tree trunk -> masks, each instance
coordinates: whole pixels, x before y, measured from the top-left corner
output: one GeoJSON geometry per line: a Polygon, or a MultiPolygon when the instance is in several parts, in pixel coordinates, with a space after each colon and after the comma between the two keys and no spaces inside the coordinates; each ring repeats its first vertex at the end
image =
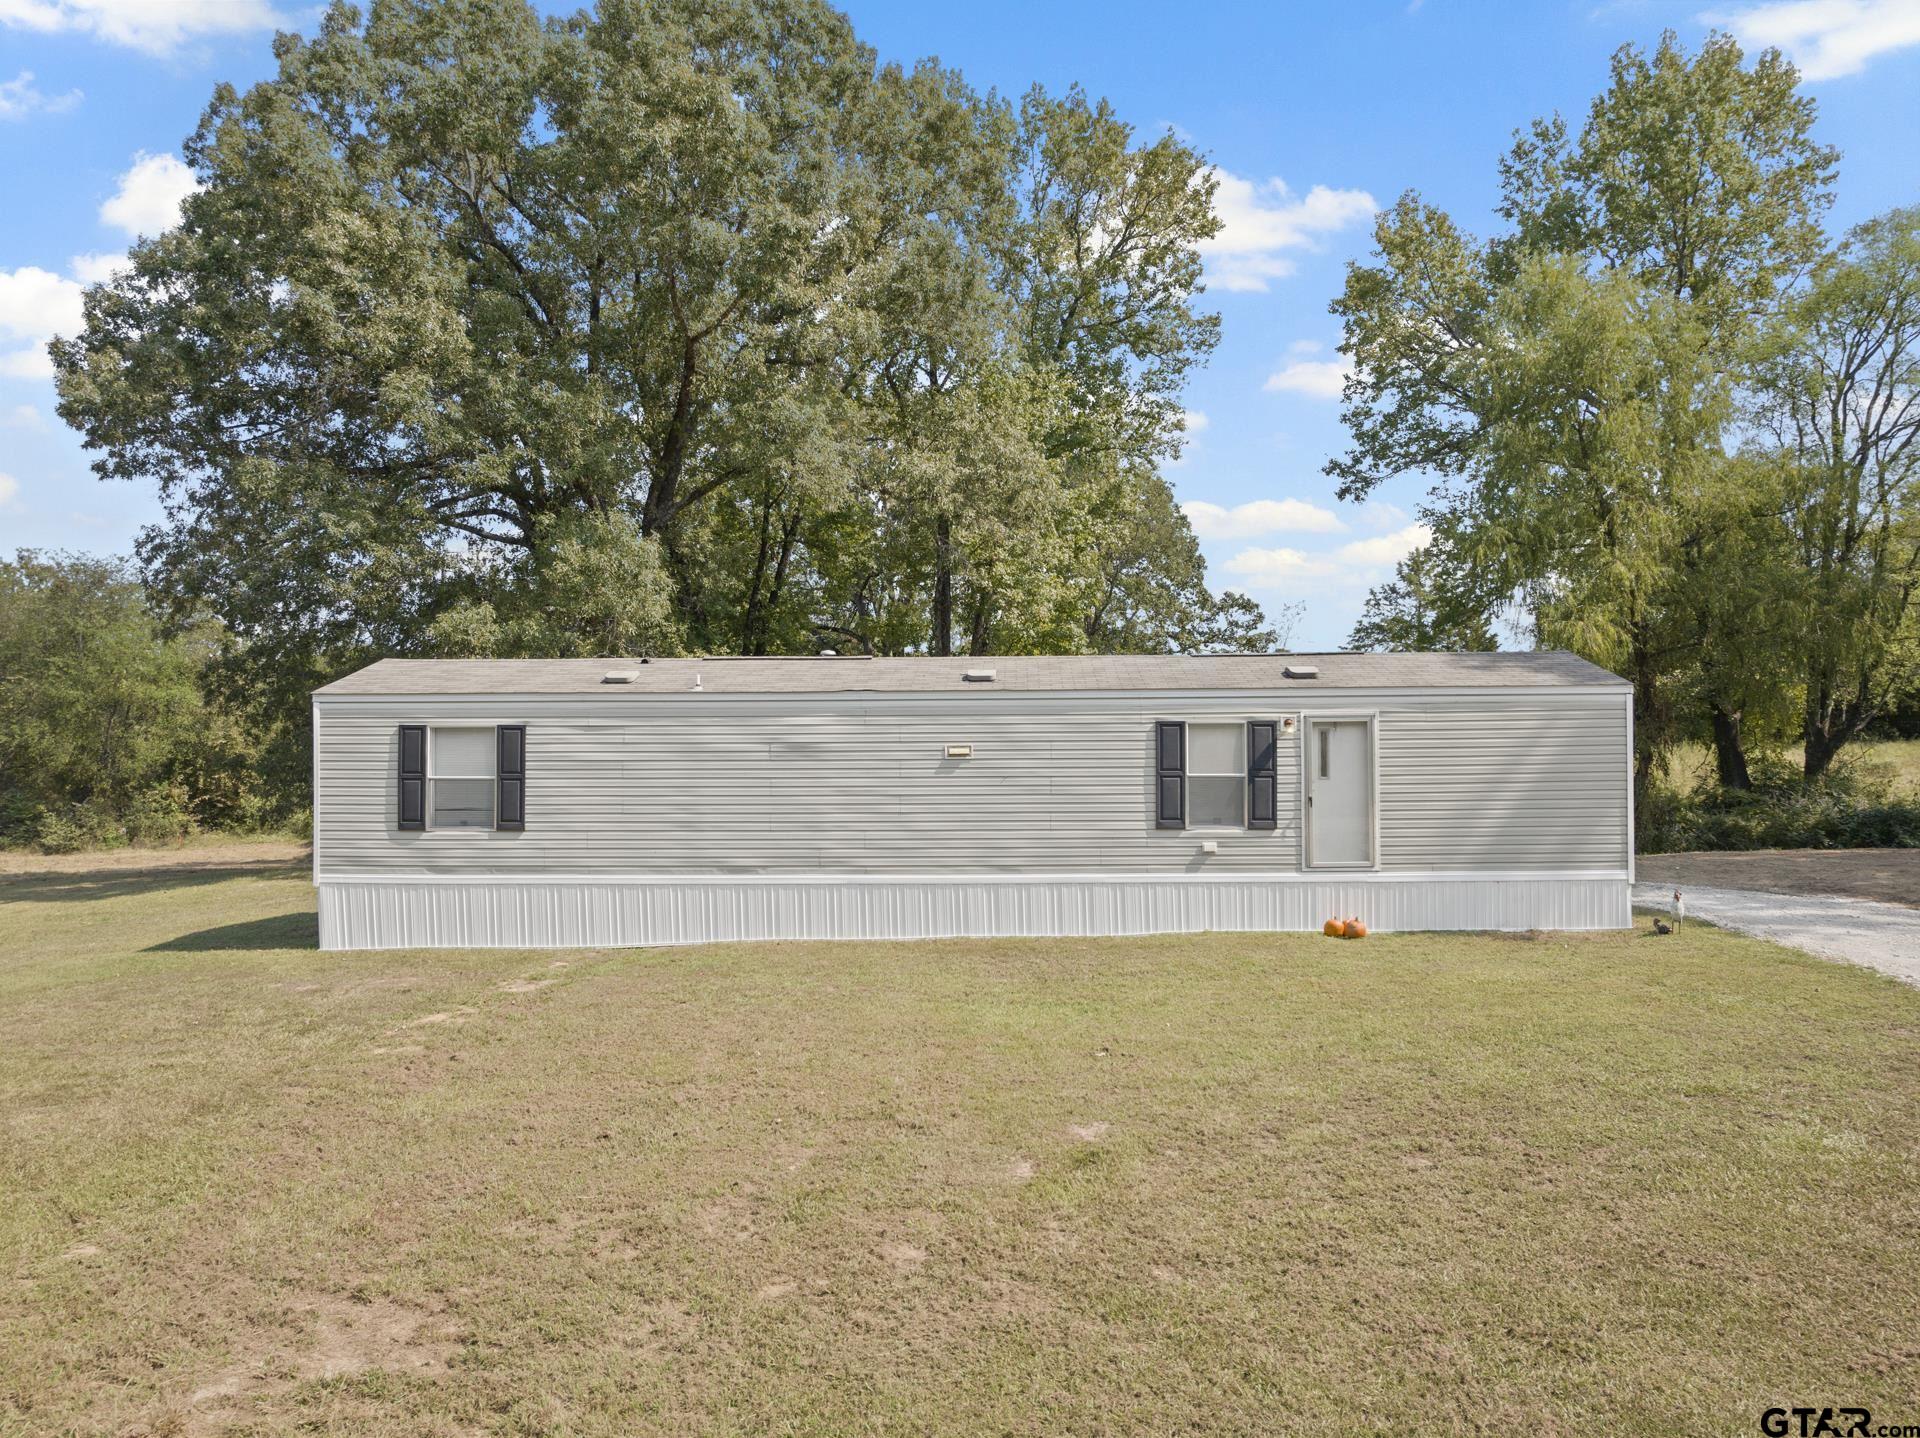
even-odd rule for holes
{"type": "Polygon", "coordinates": [[[1636,635],[1627,666],[1634,683],[1633,712],[1633,777],[1635,833],[1634,840],[1636,850],[1643,848],[1652,819],[1652,790],[1668,737],[1665,697],[1660,691],[1652,656],[1636,635]]]}
{"type": "Polygon", "coordinates": [[[1635,832],[1633,837],[1636,853],[1645,848],[1644,842],[1651,819],[1651,797],[1652,783],[1659,755],[1636,739],[1633,767],[1633,783],[1635,810],[1635,832]]]}
{"type": "Polygon", "coordinates": [[[1710,705],[1718,782],[1723,789],[1750,791],[1752,784],[1742,733],[1742,714],[1737,711],[1731,711],[1716,703],[1710,705]]]}
{"type": "Polygon", "coordinates": [[[655,535],[672,522],[678,506],[678,493],[690,448],[692,413],[699,359],[698,341],[689,338],[684,345],[675,399],[656,471],[652,478],[642,510],[641,527],[643,535],[655,535]]]}
{"type": "Polygon", "coordinates": [[[936,520],[935,543],[935,571],[932,604],[930,653],[940,656],[952,656],[953,616],[951,526],[949,517],[942,513],[936,520]]]}
{"type": "Polygon", "coordinates": [[[769,495],[761,510],[758,528],[756,556],[740,630],[740,653],[748,655],[761,655],[765,653],[762,612],[762,589],[770,556],[772,500],[769,495]]]}
{"type": "Polygon", "coordinates": [[[985,655],[991,653],[991,625],[992,607],[991,595],[980,591],[975,597],[969,627],[968,653],[978,655],[985,655]]]}
{"type": "Polygon", "coordinates": [[[1804,736],[1804,753],[1803,778],[1810,782],[1822,778],[1845,743],[1844,732],[1832,729],[1824,724],[1808,724],[1804,736]]]}
{"type": "Polygon", "coordinates": [[[1843,700],[1835,698],[1831,688],[1809,686],[1804,727],[1804,757],[1803,775],[1806,781],[1817,781],[1827,772],[1840,751],[1866,729],[1875,715],[1876,710],[1859,696],[1865,693],[1866,683],[1863,678],[1852,697],[1843,700]]]}
{"type": "Polygon", "coordinates": [[[762,612],[761,627],[761,648],[756,652],[764,654],[766,650],[766,637],[769,616],[775,613],[783,597],[800,521],[797,511],[783,520],[779,547],[770,587],[762,612]]]}

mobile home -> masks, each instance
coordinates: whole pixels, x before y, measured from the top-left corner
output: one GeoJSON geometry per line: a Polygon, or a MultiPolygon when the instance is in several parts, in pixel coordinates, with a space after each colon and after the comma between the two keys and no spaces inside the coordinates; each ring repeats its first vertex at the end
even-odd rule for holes
{"type": "Polygon", "coordinates": [[[1632,875],[1631,688],[1625,681],[1568,653],[381,661],[314,693],[314,868],[323,948],[633,945],[748,939],[879,938],[1317,929],[1328,916],[1359,915],[1373,930],[1625,927],[1632,875]]]}

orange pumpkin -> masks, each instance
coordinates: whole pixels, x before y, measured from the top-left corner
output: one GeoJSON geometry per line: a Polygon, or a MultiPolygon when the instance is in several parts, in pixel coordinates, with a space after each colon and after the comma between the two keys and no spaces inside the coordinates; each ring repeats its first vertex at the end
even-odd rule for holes
{"type": "Polygon", "coordinates": [[[1348,919],[1344,926],[1344,936],[1350,939],[1365,938],[1369,932],[1367,926],[1356,916],[1348,919]]]}
{"type": "Polygon", "coordinates": [[[1330,937],[1343,937],[1345,933],[1345,925],[1338,917],[1327,919],[1323,926],[1323,934],[1330,937]]]}

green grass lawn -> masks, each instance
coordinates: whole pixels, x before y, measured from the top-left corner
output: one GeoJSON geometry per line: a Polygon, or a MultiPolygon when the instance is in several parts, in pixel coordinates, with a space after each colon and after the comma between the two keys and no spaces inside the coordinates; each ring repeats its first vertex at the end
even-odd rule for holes
{"type": "Polygon", "coordinates": [[[624,952],[319,954],[303,875],[12,876],[0,893],[0,1433],[40,1434],[1461,1433],[1752,1433],[1768,1405],[1866,1405],[1880,1422],[1920,1422],[1920,994],[1883,977],[1693,925],[1680,938],[1219,936],[1120,941],[769,945],[624,952]]]}

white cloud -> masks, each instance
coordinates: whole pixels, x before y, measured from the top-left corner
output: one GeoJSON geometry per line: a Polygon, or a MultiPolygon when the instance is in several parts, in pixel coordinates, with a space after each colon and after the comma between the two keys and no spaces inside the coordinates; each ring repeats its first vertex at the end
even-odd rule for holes
{"type": "Polygon", "coordinates": [[[1197,434],[1209,428],[1210,424],[1210,417],[1203,412],[1194,410],[1186,410],[1181,413],[1185,432],[1189,435],[1197,434]]]}
{"type": "Polygon", "coordinates": [[[4,472],[0,472],[0,508],[11,507],[19,492],[19,485],[17,480],[4,472]]]}
{"type": "Polygon", "coordinates": [[[1913,0],[1772,0],[1737,11],[1704,13],[1699,18],[1703,23],[1724,27],[1747,48],[1776,47],[1785,51],[1808,80],[1830,79],[1859,73],[1877,55],[1920,44],[1920,5],[1913,0]]]}
{"type": "Polygon", "coordinates": [[[189,167],[171,153],[156,155],[138,152],[131,167],[121,175],[116,193],[100,207],[99,219],[134,236],[159,234],[179,223],[181,202],[198,189],[198,183],[189,167]]]}
{"type": "Polygon", "coordinates": [[[1256,182],[1217,168],[1210,173],[1217,183],[1215,206],[1223,225],[1218,233],[1198,246],[1208,263],[1210,283],[1228,291],[1265,292],[1270,280],[1291,275],[1295,266],[1283,251],[1315,248],[1320,238],[1370,218],[1379,207],[1371,195],[1362,190],[1343,190],[1317,185],[1299,197],[1279,178],[1256,182]]]}
{"type": "Polygon", "coordinates": [[[1303,500],[1288,498],[1282,500],[1260,499],[1228,508],[1205,501],[1188,501],[1181,505],[1195,534],[1202,539],[1213,540],[1247,538],[1282,532],[1334,533],[1347,528],[1334,512],[1303,500]]]}
{"type": "Polygon", "coordinates": [[[60,113],[74,108],[83,98],[82,92],[76,89],[62,95],[50,96],[37,89],[32,71],[22,70],[12,81],[0,82],[0,121],[19,120],[35,113],[60,113]]]}
{"type": "Polygon", "coordinates": [[[1296,548],[1250,548],[1232,556],[1224,564],[1225,569],[1251,588],[1285,588],[1300,580],[1329,578],[1339,573],[1339,567],[1330,556],[1304,553],[1296,548]]]}
{"type": "Polygon", "coordinates": [[[0,415],[0,428],[36,432],[44,431],[47,427],[46,419],[37,408],[30,404],[19,404],[11,407],[0,415]]]}
{"type": "Polygon", "coordinates": [[[170,54],[188,39],[250,32],[286,24],[266,0],[0,0],[0,25],[46,33],[75,32],[158,55],[170,54]]]}
{"type": "Polygon", "coordinates": [[[129,267],[128,255],[122,251],[75,255],[69,262],[69,273],[82,284],[87,285],[105,282],[121,271],[129,267]]]}
{"type": "Polygon", "coordinates": [[[1383,568],[1395,565],[1414,551],[1431,543],[1433,536],[1431,528],[1423,524],[1411,524],[1391,533],[1351,542],[1341,547],[1336,556],[1350,566],[1383,568]]]}
{"type": "Polygon", "coordinates": [[[45,352],[45,343],[57,334],[77,334],[82,322],[81,284],[31,265],[12,271],[0,270],[0,339],[24,346],[0,348],[0,377],[39,379],[52,374],[51,362],[45,352]]]}
{"type": "Polygon", "coordinates": [[[1345,381],[1353,371],[1351,363],[1345,359],[1322,361],[1296,359],[1268,376],[1262,388],[1268,392],[1295,392],[1319,399],[1340,399],[1345,381]]]}
{"type": "Polygon", "coordinates": [[[1350,542],[1330,552],[1309,552],[1287,547],[1246,549],[1228,558],[1222,567],[1249,588],[1289,590],[1311,580],[1320,588],[1338,584],[1367,585],[1384,578],[1391,567],[1414,550],[1431,542],[1432,532],[1427,526],[1414,524],[1393,533],[1350,542]]]}

